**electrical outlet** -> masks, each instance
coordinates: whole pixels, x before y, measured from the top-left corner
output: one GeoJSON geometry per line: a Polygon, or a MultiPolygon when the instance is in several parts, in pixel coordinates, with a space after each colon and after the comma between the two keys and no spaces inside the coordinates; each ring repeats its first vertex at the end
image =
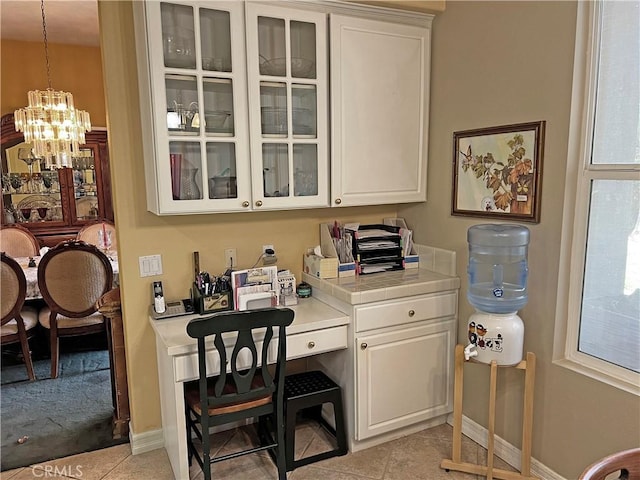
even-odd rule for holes
{"type": "Polygon", "coordinates": [[[263,257],[262,259],[263,265],[267,266],[269,265],[273,265],[277,262],[277,258],[275,254],[275,250],[273,245],[263,245],[263,257]],[[270,253],[266,253],[268,249],[270,253]]]}
{"type": "Polygon", "coordinates": [[[228,268],[237,267],[237,256],[236,249],[234,248],[229,248],[224,250],[225,258],[225,266],[228,268]]]}

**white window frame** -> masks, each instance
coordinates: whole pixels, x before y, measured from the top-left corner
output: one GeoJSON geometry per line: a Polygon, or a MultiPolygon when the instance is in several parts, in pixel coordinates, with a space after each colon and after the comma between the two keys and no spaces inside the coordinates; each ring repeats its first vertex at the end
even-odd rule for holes
{"type": "Polygon", "coordinates": [[[640,180],[640,164],[612,165],[592,165],[590,161],[597,79],[601,26],[601,2],[578,2],[578,7],[570,125],[563,218],[554,348],[554,363],[631,393],[640,396],[640,374],[580,352],[578,348],[582,294],[591,188],[591,183],[594,179],[617,180],[640,180]]]}

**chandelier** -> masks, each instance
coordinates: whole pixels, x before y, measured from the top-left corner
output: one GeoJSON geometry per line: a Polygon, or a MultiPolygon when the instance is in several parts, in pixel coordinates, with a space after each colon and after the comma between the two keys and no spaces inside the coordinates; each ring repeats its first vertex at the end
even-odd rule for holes
{"type": "Polygon", "coordinates": [[[54,166],[58,168],[70,165],[70,158],[78,156],[80,145],[85,143],[85,131],[91,131],[90,117],[87,112],[75,108],[72,94],[67,92],[53,90],[51,86],[51,79],[44,4],[44,0],[41,0],[42,22],[48,85],[47,90],[36,90],[28,92],[28,106],[15,111],[14,116],[16,130],[24,133],[24,140],[32,145],[35,156],[44,159],[46,167],[54,166]]]}

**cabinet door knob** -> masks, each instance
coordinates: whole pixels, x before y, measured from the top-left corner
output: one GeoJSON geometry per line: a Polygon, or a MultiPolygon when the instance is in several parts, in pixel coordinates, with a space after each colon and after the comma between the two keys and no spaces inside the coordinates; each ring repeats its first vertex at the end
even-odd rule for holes
{"type": "Polygon", "coordinates": [[[242,202],[242,207],[245,207],[246,208],[250,206],[250,202],[249,201],[246,201],[242,202]]]}
{"type": "Polygon", "coordinates": [[[408,313],[409,317],[413,317],[415,315],[415,311],[414,310],[410,310],[408,313]]]}
{"type": "Polygon", "coordinates": [[[340,198],[336,198],[335,200],[335,204],[339,205],[340,203],[341,205],[341,200],[340,198]]]}
{"type": "Polygon", "coordinates": [[[255,204],[257,207],[261,207],[263,204],[264,203],[260,200],[259,200],[255,202],[255,204]]]}
{"type": "Polygon", "coordinates": [[[313,349],[315,346],[315,342],[313,341],[309,341],[307,346],[308,346],[309,349],[313,349]]]}
{"type": "Polygon", "coordinates": [[[368,346],[368,344],[366,343],[362,343],[360,346],[361,350],[365,350],[368,346]]]}

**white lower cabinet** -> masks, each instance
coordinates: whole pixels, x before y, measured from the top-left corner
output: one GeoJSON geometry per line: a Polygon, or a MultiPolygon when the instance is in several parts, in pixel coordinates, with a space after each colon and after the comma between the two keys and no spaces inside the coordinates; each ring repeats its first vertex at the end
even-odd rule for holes
{"type": "MultiPolygon", "coordinates": [[[[356,374],[355,439],[361,440],[425,421],[452,411],[453,364],[456,333],[456,314],[444,318],[418,321],[393,327],[355,333],[355,366],[356,374]]],[[[441,300],[446,301],[450,297],[442,295],[441,300]]]]}

